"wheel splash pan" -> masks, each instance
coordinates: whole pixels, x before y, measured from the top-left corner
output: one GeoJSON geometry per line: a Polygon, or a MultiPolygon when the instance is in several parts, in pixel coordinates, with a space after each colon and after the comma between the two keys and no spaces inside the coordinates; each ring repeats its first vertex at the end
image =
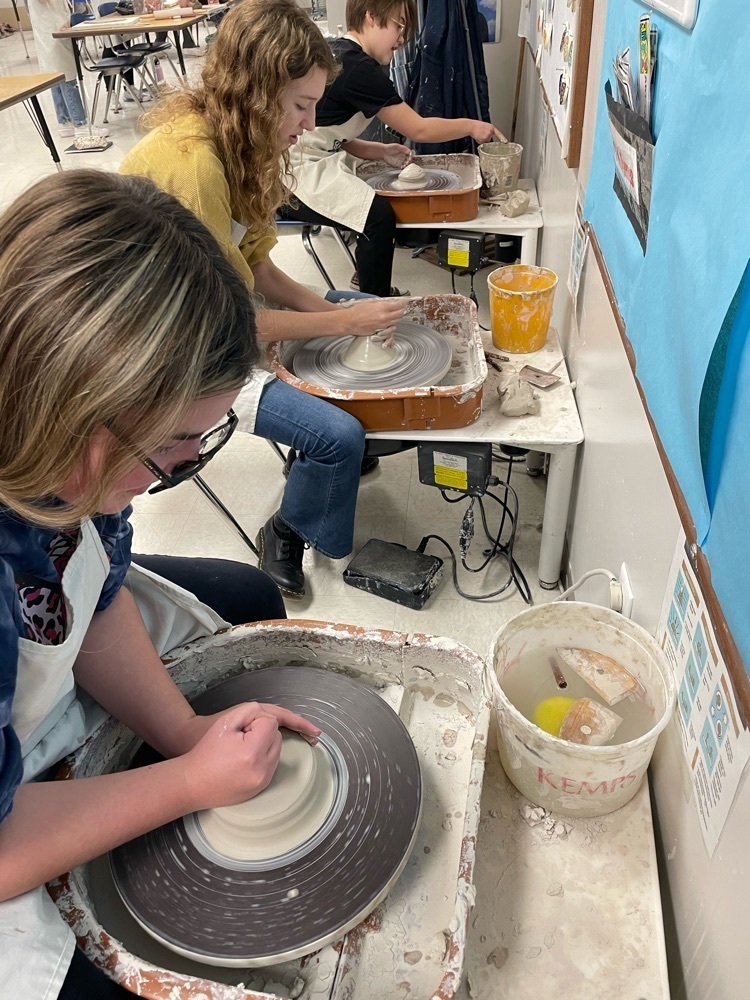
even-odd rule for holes
{"type": "Polygon", "coordinates": [[[481,415],[483,386],[487,376],[487,369],[475,305],[468,298],[458,295],[435,295],[409,299],[405,309],[405,319],[432,328],[446,338],[452,350],[451,367],[437,386],[409,386],[396,389],[346,390],[320,387],[293,375],[294,356],[302,341],[277,342],[269,345],[269,357],[273,372],[282,380],[301,390],[326,399],[353,414],[367,431],[443,429],[463,427],[473,423],[481,415]]]}
{"type": "MultiPolygon", "coordinates": [[[[449,1000],[458,989],[465,953],[467,925],[475,893],[472,883],[490,708],[483,684],[484,663],[477,654],[451,639],[300,620],[240,626],[179,649],[166,663],[177,683],[189,698],[244,671],[282,664],[312,665],[343,673],[374,688],[399,714],[415,743],[424,779],[424,810],[413,853],[398,882],[374,913],[338,942],[306,957],[264,969],[228,969],[201,965],[170,952],[117,911],[102,892],[100,873],[110,870],[105,858],[72,871],[47,887],[87,955],[121,985],[148,1000],[239,1000],[272,996],[313,996],[320,1000],[403,1000],[404,991],[421,1000],[449,1000]]],[[[126,727],[110,719],[61,769],[60,778],[83,777],[124,769],[140,743],[126,727]]]]}

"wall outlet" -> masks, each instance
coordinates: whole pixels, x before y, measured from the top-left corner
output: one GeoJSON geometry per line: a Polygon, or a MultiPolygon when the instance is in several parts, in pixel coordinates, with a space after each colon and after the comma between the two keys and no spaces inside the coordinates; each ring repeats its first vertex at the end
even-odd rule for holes
{"type": "Polygon", "coordinates": [[[634,596],[630,576],[627,565],[624,562],[621,567],[619,577],[622,593],[622,606],[621,613],[624,617],[631,618],[633,613],[634,596]]]}

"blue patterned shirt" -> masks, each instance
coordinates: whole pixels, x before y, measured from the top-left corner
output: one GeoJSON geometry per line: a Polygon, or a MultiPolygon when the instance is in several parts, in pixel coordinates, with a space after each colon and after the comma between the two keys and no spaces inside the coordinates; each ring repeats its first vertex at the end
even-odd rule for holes
{"type": "MultiPolygon", "coordinates": [[[[60,580],[65,568],[79,541],[79,529],[61,531],[31,525],[0,506],[0,822],[10,813],[15,792],[21,781],[23,771],[19,742],[10,721],[18,671],[18,639],[22,638],[48,645],[60,645],[68,635],[67,613],[60,580]]],[[[95,610],[104,610],[112,602],[123,582],[130,563],[132,528],[128,519],[133,508],[129,507],[120,514],[96,516],[92,521],[110,561],[110,570],[95,610]]]]}

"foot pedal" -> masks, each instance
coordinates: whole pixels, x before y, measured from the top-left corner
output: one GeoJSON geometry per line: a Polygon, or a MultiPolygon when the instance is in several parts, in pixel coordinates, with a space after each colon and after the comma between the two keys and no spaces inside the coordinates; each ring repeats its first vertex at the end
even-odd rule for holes
{"type": "Polygon", "coordinates": [[[421,609],[430,597],[442,576],[443,560],[435,556],[423,554],[409,549],[402,545],[378,539],[371,539],[357,553],[343,572],[343,580],[349,585],[415,610],[421,609]]]}

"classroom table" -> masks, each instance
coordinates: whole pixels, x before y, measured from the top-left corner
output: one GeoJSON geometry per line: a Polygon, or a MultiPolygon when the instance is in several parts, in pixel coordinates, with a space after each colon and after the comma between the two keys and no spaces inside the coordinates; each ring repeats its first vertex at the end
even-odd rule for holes
{"type": "Polygon", "coordinates": [[[172,32],[179,64],[182,75],[186,80],[187,74],[180,38],[183,29],[192,27],[205,20],[218,9],[217,5],[208,6],[199,11],[193,10],[190,16],[178,17],[165,16],[165,12],[159,12],[159,15],[125,16],[113,14],[80,23],[73,27],[67,23],[51,34],[53,38],[70,39],[73,50],[77,76],[81,88],[84,106],[88,119],[89,113],[83,82],[83,68],[80,56],[79,43],[82,39],[111,36],[119,36],[126,39],[148,34],[172,32]]]}
{"type": "Polygon", "coordinates": [[[62,171],[60,159],[39,103],[37,95],[65,82],[64,73],[40,73],[38,74],[0,77],[0,111],[19,103],[24,103],[41,136],[42,140],[47,147],[58,170],[62,171]]]}
{"type": "Polygon", "coordinates": [[[407,431],[399,430],[367,432],[367,437],[373,439],[435,442],[446,441],[471,443],[482,442],[508,445],[549,455],[549,462],[538,569],[539,584],[546,589],[554,589],[559,582],[565,534],[572,491],[577,449],[585,438],[556,329],[550,328],[546,344],[541,350],[527,354],[509,354],[494,347],[489,332],[482,333],[485,350],[492,355],[504,354],[509,360],[501,363],[502,373],[488,364],[488,376],[484,384],[482,412],[478,420],[468,426],[452,429],[407,431]],[[497,389],[526,364],[560,375],[561,381],[547,389],[535,389],[541,404],[539,414],[508,418],[500,412],[500,401],[497,389]]]}
{"type": "Polygon", "coordinates": [[[478,213],[474,219],[457,222],[433,222],[397,223],[397,229],[401,230],[435,228],[441,230],[458,230],[473,231],[489,234],[518,236],[521,240],[520,259],[521,264],[536,264],[538,235],[543,225],[543,218],[534,182],[530,179],[520,179],[518,188],[529,192],[530,198],[529,209],[521,216],[511,218],[504,216],[497,206],[480,202],[478,213]]]}

